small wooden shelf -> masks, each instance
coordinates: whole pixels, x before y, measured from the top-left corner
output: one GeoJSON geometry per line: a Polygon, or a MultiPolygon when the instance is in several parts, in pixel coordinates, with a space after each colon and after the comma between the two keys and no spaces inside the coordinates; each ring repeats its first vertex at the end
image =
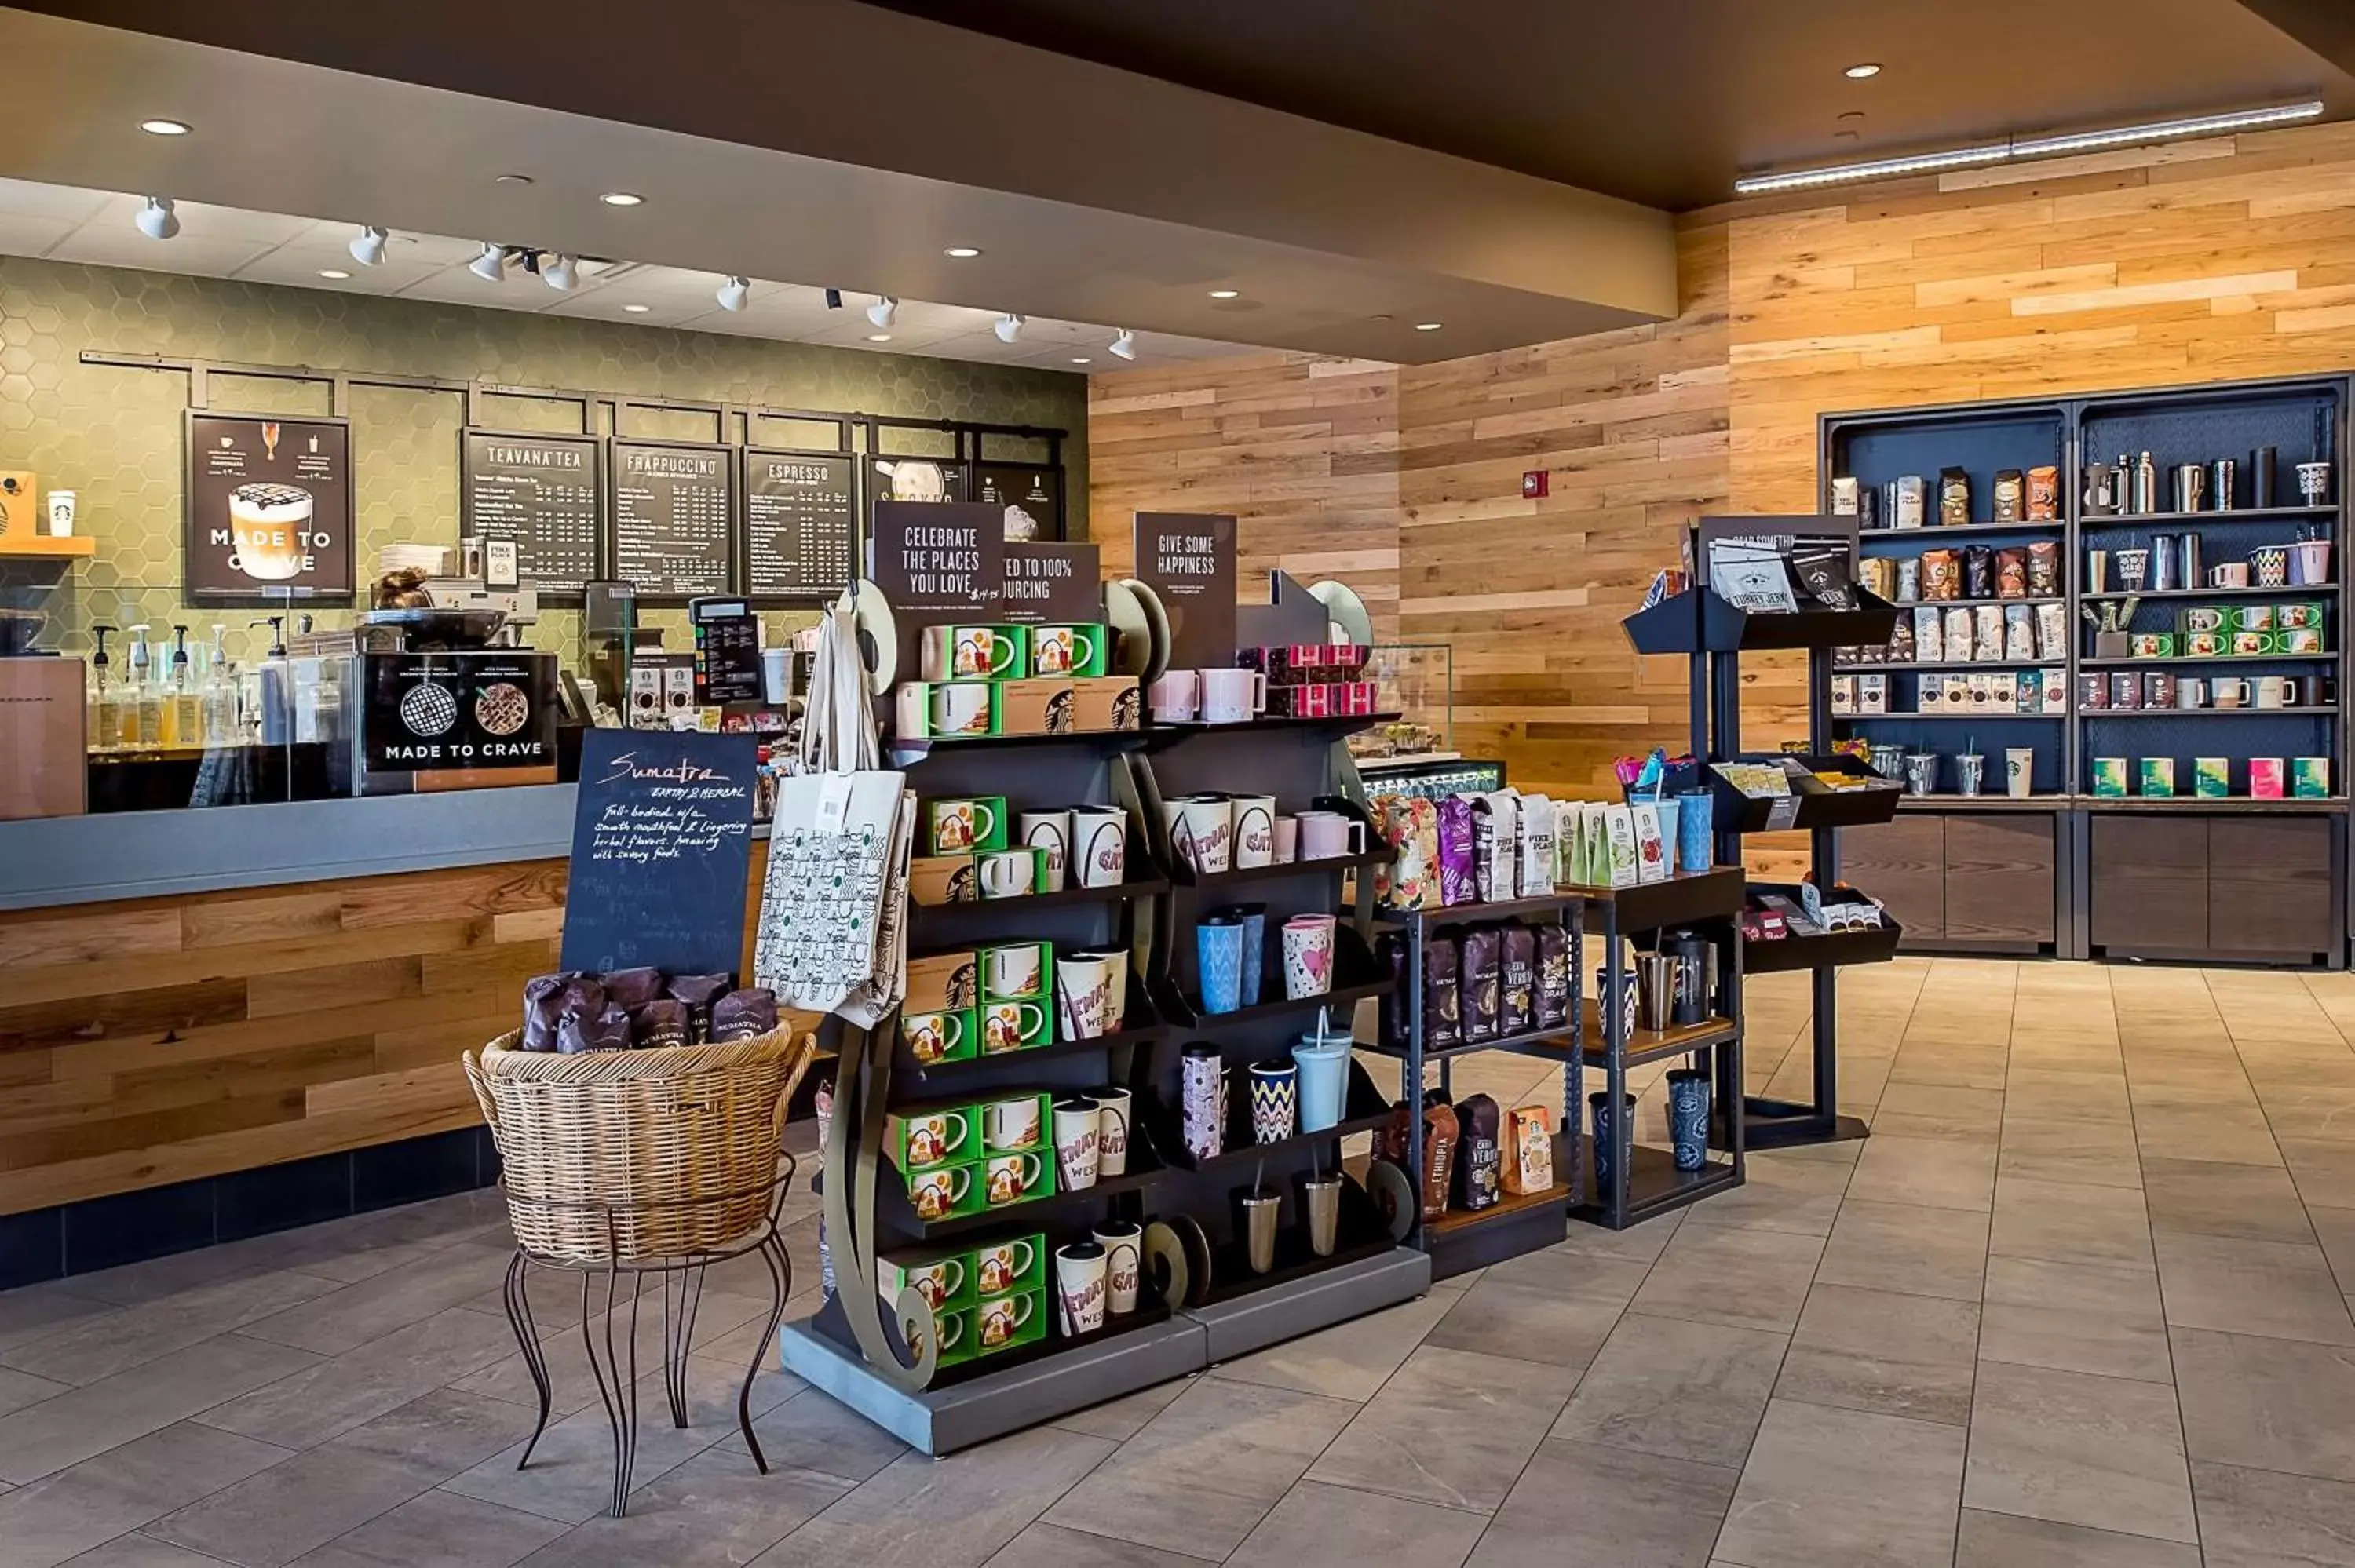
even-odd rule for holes
{"type": "Polygon", "coordinates": [[[1425,1223],[1425,1233],[1434,1237],[1445,1236],[1487,1224],[1508,1220],[1529,1211],[1551,1206],[1566,1214],[1571,1187],[1565,1181],[1538,1193],[1502,1194],[1497,1202],[1476,1212],[1452,1208],[1440,1217],[1425,1223]]]}
{"type": "Polygon", "coordinates": [[[68,560],[88,558],[94,556],[96,540],[89,535],[55,536],[37,535],[29,535],[20,537],[0,537],[0,558],[68,560]]]}

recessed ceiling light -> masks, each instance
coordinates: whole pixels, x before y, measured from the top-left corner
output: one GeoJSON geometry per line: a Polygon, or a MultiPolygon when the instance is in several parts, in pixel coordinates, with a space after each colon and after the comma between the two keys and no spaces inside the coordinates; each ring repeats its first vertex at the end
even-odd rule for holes
{"type": "Polygon", "coordinates": [[[1240,291],[1233,289],[1217,289],[1209,291],[1209,297],[1217,300],[1231,300],[1239,297],[1240,291]]]}
{"type": "Polygon", "coordinates": [[[647,313],[652,309],[648,304],[634,302],[623,305],[624,312],[630,313],[647,313]]]}
{"type": "Polygon", "coordinates": [[[1415,323],[1415,330],[1422,332],[1433,332],[1442,329],[1444,323],[1434,321],[1415,323]]]}
{"type": "Polygon", "coordinates": [[[629,192],[614,191],[601,194],[598,199],[604,205],[619,207],[633,207],[642,204],[645,199],[642,196],[629,192]]]}
{"type": "Polygon", "coordinates": [[[346,281],[353,275],[349,271],[336,269],[323,269],[318,271],[317,276],[323,279],[332,281],[346,281]]]}
{"type": "Polygon", "coordinates": [[[1859,62],[1845,69],[1844,75],[1851,79],[1865,79],[1877,76],[1882,69],[1882,66],[1875,62],[1859,62]]]}
{"type": "Polygon", "coordinates": [[[1084,365],[1092,363],[1090,356],[1073,356],[1071,362],[1077,365],[1084,365]]]}
{"type": "Polygon", "coordinates": [[[953,259],[973,259],[980,257],[983,253],[980,249],[969,246],[955,246],[945,249],[944,255],[953,259]]]}
{"type": "Polygon", "coordinates": [[[496,176],[495,183],[515,185],[529,185],[535,183],[533,176],[519,173],[506,173],[496,176]]]}
{"type": "Polygon", "coordinates": [[[865,340],[871,343],[885,343],[892,341],[892,334],[887,333],[869,334],[865,340]]]}
{"type": "Polygon", "coordinates": [[[152,135],[170,137],[183,136],[190,133],[192,127],[185,122],[161,118],[144,120],[140,122],[140,130],[152,135]]]}

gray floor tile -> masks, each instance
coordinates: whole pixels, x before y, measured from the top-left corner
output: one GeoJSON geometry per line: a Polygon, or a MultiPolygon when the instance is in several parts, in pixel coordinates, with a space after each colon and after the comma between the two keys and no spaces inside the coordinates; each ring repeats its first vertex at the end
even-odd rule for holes
{"type": "Polygon", "coordinates": [[[2005,1099],[2002,1090],[1899,1081],[1889,1084],[1869,1122],[1875,1137],[1915,1138],[1993,1144],[2002,1125],[2005,1099]]]}
{"type": "MultiPolygon", "coordinates": [[[[2355,1292],[2355,1208],[2320,1206],[2308,1203],[2306,1212],[2342,1291],[2355,1292]]],[[[2355,1200],[2355,1191],[2345,1195],[2355,1200]]]]}
{"type": "Polygon", "coordinates": [[[1053,1428],[1039,1428],[936,1461],[910,1453],[805,1524],[756,1561],[760,1568],[841,1568],[844,1563],[921,1563],[926,1568],[977,1568],[1037,1520],[1047,1507],[1103,1462],[1114,1446],[1104,1440],[1053,1428]]]}
{"type": "Polygon", "coordinates": [[[2154,1266],[2150,1232],[2141,1192],[2108,1187],[2051,1183],[2008,1178],[1998,1183],[1989,1251],[1997,1255],[2044,1258],[2054,1261],[2154,1266]]]}
{"type": "Polygon", "coordinates": [[[1671,1242],[1636,1294],[1631,1311],[1786,1333],[1795,1326],[1825,1244],[1810,1236],[1687,1224],[1671,1242]]]}
{"type": "Polygon", "coordinates": [[[1998,1168],[1998,1177],[2014,1177],[2064,1183],[2134,1187],[2145,1185],[2145,1172],[2131,1124],[2021,1114],[2015,1105],[2003,1121],[1998,1168]]]}
{"type": "Polygon", "coordinates": [[[1369,1400],[1456,1303],[1457,1297],[1435,1293],[1388,1311],[1369,1315],[1250,1354],[1215,1368],[1216,1376],[1358,1402],[1369,1400]]]}
{"type": "Polygon", "coordinates": [[[69,1391],[69,1385],[25,1373],[0,1368],[0,1414],[10,1413],[69,1391]]]}
{"type": "Polygon", "coordinates": [[[1717,1557],[1747,1568],[1950,1568],[1955,1549],[1956,1503],[1964,1473],[1966,1433],[1960,1428],[1870,1413],[1848,1411],[1777,1399],[1771,1404],[1716,1546],[1717,1557]]]}
{"type": "Polygon", "coordinates": [[[1852,1168],[1838,1162],[1772,1159],[1758,1155],[1748,1160],[1745,1184],[1686,1210],[1689,1224],[1741,1227],[1823,1237],[1830,1233],[1852,1174],[1852,1168]]]}
{"type": "Polygon", "coordinates": [[[1788,1338],[1774,1332],[1629,1314],[1613,1333],[1553,1427],[1551,1436],[1582,1444],[1626,1448],[1736,1469],[1747,1453],[1774,1383],[1788,1338]]]}
{"type": "Polygon", "coordinates": [[[1867,1142],[1849,1189],[1850,1196],[1874,1202],[1985,1212],[1990,1205],[1995,1176],[1996,1150],[1994,1143],[1877,1136],[1867,1142]]]}
{"type": "Polygon", "coordinates": [[[1987,1263],[1988,1217],[1948,1210],[1861,1201],[1852,1194],[1844,1203],[1815,1276],[1818,1281],[1965,1300],[1979,1300],[1987,1263]]]}
{"type": "Polygon", "coordinates": [[[1098,1469],[1077,1485],[1047,1516],[1052,1521],[1191,1555],[1224,1559],[1237,1546],[1359,1411],[1352,1403],[1208,1377],[1198,1381],[1098,1469]]]}
{"type": "Polygon", "coordinates": [[[414,1498],[296,1560],[296,1568],[508,1568],[567,1531],[565,1524],[438,1490],[414,1498]]]}
{"type": "MultiPolygon", "coordinates": [[[[1966,1509],[1963,1510],[1955,1568],[2203,1568],[2199,1547],[1966,1509]]],[[[2217,1568],[2211,1555],[2208,1568],[2217,1568]]]]}
{"type": "Polygon", "coordinates": [[[48,1568],[111,1541],[197,1499],[240,1481],[291,1457],[286,1450],[235,1435],[183,1424],[165,1427],[0,1497],[0,1557],[12,1568],[48,1568]]]}
{"type": "Polygon", "coordinates": [[[1974,1404],[1964,1502],[1972,1508],[2177,1542],[2197,1542],[2181,1425],[2172,1391],[2154,1383],[1989,1362],[1981,1367],[1974,1404]]]}
{"type": "Polygon", "coordinates": [[[432,1488],[436,1478],[434,1471],[397,1460],[330,1447],[300,1454],[148,1525],[145,1533],[246,1568],[277,1568],[432,1488]]]}
{"type": "Polygon", "coordinates": [[[1547,1363],[1575,1370],[1584,1367],[1607,1338],[1646,1274],[1647,1264],[1548,1251],[1491,1268],[1478,1284],[1463,1293],[1423,1341],[1430,1345],[1547,1363]]]}
{"type": "Polygon", "coordinates": [[[0,1351],[6,1351],[65,1331],[80,1323],[104,1317],[119,1309],[116,1304],[69,1288],[70,1282],[51,1282],[0,1292],[0,1351]]]}
{"type": "Polygon", "coordinates": [[[2144,1187],[2150,1222],[2155,1230],[2246,1237],[2282,1242],[2312,1243],[2315,1239],[2287,1171],[2279,1166],[2245,1166],[2210,1161],[2154,1158],[2144,1161],[2144,1187]]]}
{"type": "MultiPolygon", "coordinates": [[[[803,1389],[755,1417],[754,1427],[773,1472],[783,1474],[806,1473],[818,1478],[859,1484],[880,1471],[908,1451],[905,1446],[890,1434],[818,1391],[803,1389]]],[[[716,1414],[706,1428],[722,1434],[713,1451],[726,1454],[745,1468],[751,1468],[731,1404],[723,1415],[716,1414]]],[[[643,1398],[653,1401],[651,1390],[643,1398]]]]}
{"type": "Polygon", "coordinates": [[[2355,1349],[2188,1329],[2169,1330],[2187,1446],[2193,1459],[2355,1482],[2355,1349]]]}
{"type": "Polygon", "coordinates": [[[986,1568],[1197,1568],[1206,1561],[1042,1521],[1028,1526],[989,1561],[986,1568]]]}
{"type": "Polygon", "coordinates": [[[1487,1522],[1485,1516],[1415,1501],[1304,1482],[1287,1493],[1228,1562],[1231,1568],[1351,1568],[1378,1560],[1389,1568],[1461,1568],[1487,1522]]]}
{"type": "MultiPolygon", "coordinates": [[[[451,1491],[571,1524],[581,1523],[609,1507],[613,1487],[613,1437],[609,1422],[601,1405],[553,1423],[534,1447],[528,1469],[516,1469],[525,1444],[517,1441],[443,1483],[451,1491]]],[[[633,1489],[645,1487],[733,1431],[713,1425],[680,1432],[674,1428],[659,1400],[640,1400],[633,1489]]]]}
{"type": "Polygon", "coordinates": [[[1189,1377],[1160,1384],[1059,1418],[1052,1424],[1064,1429],[1084,1433],[1121,1442],[1133,1436],[1167,1404],[1182,1394],[1193,1380],[1189,1377]]]}
{"type": "Polygon", "coordinates": [[[206,1283],[176,1295],[95,1318],[0,1355],[13,1368],[59,1383],[81,1385],[167,1355],[336,1288],[333,1284],[302,1273],[274,1272],[206,1283]]]}
{"type": "Polygon", "coordinates": [[[1309,1479],[1482,1512],[1495,1510],[1581,1379],[1572,1370],[1428,1346],[1414,1352],[1307,1471],[1309,1479]]]}
{"type": "Polygon", "coordinates": [[[2355,1561],[2355,1484],[2205,1463],[2193,1465],[2193,1484],[2207,1568],[2314,1568],[2355,1561]]]}
{"type": "Polygon", "coordinates": [[[1981,1309],[1973,1303],[1819,1283],[1811,1292],[1773,1391],[1777,1397],[1961,1425],[1968,1422],[1981,1309]]]}
{"type": "Polygon", "coordinates": [[[1737,1470],[1650,1454],[1550,1439],[1540,1445],[1469,1560],[1469,1568],[1562,1568],[1568,1564],[1609,1564],[1613,1568],[1696,1568],[1706,1561],[1740,1475],[1737,1470]]]}
{"type": "Polygon", "coordinates": [[[476,1245],[438,1249],[393,1269],[331,1291],[296,1307],[248,1323],[239,1331],[253,1338],[333,1356],[346,1353],[499,1287],[511,1255],[508,1251],[476,1245]]]}
{"type": "Polygon", "coordinates": [[[506,1354],[515,1342],[504,1321],[452,1308],[354,1351],[329,1359],[204,1414],[206,1423],[301,1448],[314,1446],[412,1400],[431,1389],[459,1380],[506,1354]]]}
{"type": "Polygon", "coordinates": [[[511,1405],[448,1389],[433,1391],[339,1436],[326,1447],[336,1453],[366,1456],[395,1461],[430,1474],[435,1483],[458,1474],[527,1436],[531,1416],[511,1405]]]}
{"type": "Polygon", "coordinates": [[[1599,1226],[1573,1224],[1570,1235],[1540,1255],[1572,1255],[1606,1261],[1648,1264],[1656,1260],[1678,1228],[1695,1211],[1687,1208],[1675,1210],[1623,1231],[1614,1231],[1599,1226]]]}
{"type": "Polygon", "coordinates": [[[216,1568],[218,1560],[137,1534],[128,1535],[70,1559],[66,1568],[216,1568]]]}
{"type": "Polygon", "coordinates": [[[0,1417],[0,1478],[19,1483],[33,1481],[293,1372],[317,1360],[308,1352],[228,1334],[0,1417]]]}
{"type": "Polygon", "coordinates": [[[849,1484],[804,1472],[761,1476],[748,1462],[715,1448],[695,1457],[634,1494],[628,1514],[619,1520],[600,1517],[585,1522],[527,1559],[532,1568],[596,1568],[623,1563],[663,1564],[666,1568],[747,1563],[849,1492],[849,1484]]]}
{"type": "Polygon", "coordinates": [[[2355,1344],[2355,1321],[2318,1245],[2311,1241],[2293,1244],[2235,1237],[2161,1233],[2155,1237],[2167,1319],[2171,1325],[2346,1345],[2355,1344]]]}
{"type": "Polygon", "coordinates": [[[1978,1352],[1982,1360],[2169,1383],[2173,1377],[2157,1276],[2149,1271],[2121,1266],[2055,1263],[2042,1259],[1990,1258],[1978,1352]]]}

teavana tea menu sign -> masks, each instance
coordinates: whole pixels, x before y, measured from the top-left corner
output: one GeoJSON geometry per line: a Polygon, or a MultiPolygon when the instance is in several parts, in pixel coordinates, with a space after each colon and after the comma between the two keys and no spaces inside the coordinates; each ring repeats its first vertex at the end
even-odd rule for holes
{"type": "Polygon", "coordinates": [[[612,577],[634,584],[641,599],[671,599],[730,592],[735,527],[734,454],[725,447],[613,441],[612,577]]]}
{"type": "Polygon", "coordinates": [[[671,973],[733,973],[742,959],[758,742],[747,736],[591,728],[584,735],[560,962],[567,970],[651,966],[671,973]]]}
{"type": "Polygon", "coordinates": [[[748,449],[743,456],[746,513],[745,592],[751,598],[826,599],[839,593],[857,571],[857,457],[846,454],[821,454],[748,449]]]}
{"type": "Polygon", "coordinates": [[[1232,516],[1139,513],[1135,516],[1135,571],[1160,597],[1171,624],[1173,668],[1218,668],[1233,664],[1236,649],[1236,522],[1232,516]]]}
{"type": "Polygon", "coordinates": [[[1059,625],[1101,621],[1103,609],[1098,546],[1089,544],[1007,542],[1004,546],[1005,566],[999,616],[1005,622],[1059,625]]]}
{"type": "Polygon", "coordinates": [[[1012,540],[1060,540],[1063,535],[1062,503],[1063,473],[1057,468],[999,462],[976,463],[972,473],[975,500],[1002,507],[1008,538],[1012,540]]]}
{"type": "Polygon", "coordinates": [[[339,418],[272,418],[190,412],[186,421],[187,471],[185,492],[184,577],[186,598],[191,602],[252,604],[285,599],[349,598],[354,589],[353,504],[347,422],[339,418]]]}
{"type": "Polygon", "coordinates": [[[595,439],[508,434],[472,429],[464,432],[461,535],[516,546],[518,582],[545,595],[579,595],[587,581],[598,577],[600,444],[595,439]]]}

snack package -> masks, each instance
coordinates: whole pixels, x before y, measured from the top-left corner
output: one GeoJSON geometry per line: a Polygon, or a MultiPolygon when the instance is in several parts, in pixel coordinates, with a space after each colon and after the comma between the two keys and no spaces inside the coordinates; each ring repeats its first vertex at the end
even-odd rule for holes
{"type": "Polygon", "coordinates": [[[2009,661],[2024,662],[2037,659],[2035,620],[2032,607],[2022,603],[1999,607],[2004,614],[2004,658],[2009,661]]]}
{"type": "Polygon", "coordinates": [[[570,973],[552,973],[531,978],[524,986],[524,1015],[518,1044],[520,1049],[538,1051],[554,1051],[560,1013],[559,999],[565,989],[577,976],[570,973]]]}
{"type": "Polygon", "coordinates": [[[1970,607],[1953,607],[1945,609],[1944,631],[1945,659],[1952,662],[1967,662],[1974,659],[1975,618],[1970,607]]]}
{"type": "Polygon", "coordinates": [[[1935,605],[1923,604],[1915,608],[1913,616],[1913,659],[1923,663],[1936,663],[1945,662],[1947,656],[1945,648],[1942,612],[1935,605]]]}
{"type": "Polygon", "coordinates": [[[1864,556],[1858,564],[1859,580],[1867,589],[1881,599],[1894,601],[1896,598],[1897,563],[1891,556],[1864,556]]]}
{"type": "Polygon", "coordinates": [[[1441,903],[1448,907],[1476,902],[1478,895],[1475,871],[1476,857],[1473,797],[1458,794],[1443,799],[1437,805],[1438,868],[1441,903]]]}
{"type": "Polygon", "coordinates": [[[2031,597],[2051,597],[2059,595],[2059,542],[2047,540],[2030,544],[2027,550],[2027,590],[2031,597]]]}
{"type": "Polygon", "coordinates": [[[1500,1116],[1494,1099],[1484,1094],[1472,1094],[1453,1108],[1458,1133],[1452,1183],[1457,1206],[1472,1213],[1496,1205],[1500,1197],[1500,1116]]]}
{"type": "Polygon", "coordinates": [[[589,1051],[630,1049],[633,1039],[631,1016],[619,1007],[606,1007],[592,1014],[565,1013],[559,1024],[557,1051],[570,1054],[589,1051]]]}
{"type": "Polygon", "coordinates": [[[1482,927],[1465,932],[1461,940],[1463,1037],[1465,1044],[1497,1038],[1501,1006],[1501,942],[1498,931],[1482,927]]]}
{"type": "Polygon", "coordinates": [[[1640,884],[1665,881],[1669,874],[1657,804],[1646,801],[1634,803],[1629,809],[1633,820],[1637,862],[1637,879],[1640,884]]]}
{"type": "Polygon", "coordinates": [[[2067,636],[2068,621],[2065,604],[2057,602],[2036,605],[2036,658],[2041,661],[2064,660],[2067,656],[2067,636]]]}
{"type": "Polygon", "coordinates": [[[606,972],[599,977],[608,1002],[632,1012],[664,994],[663,976],[658,969],[647,966],[606,972]]]}
{"type": "Polygon", "coordinates": [[[1964,595],[1976,600],[1996,597],[1994,568],[1994,553],[1989,547],[1974,546],[1964,551],[1964,595]]]}
{"type": "Polygon", "coordinates": [[[1626,805],[1605,805],[1604,820],[1609,856],[1610,886],[1617,887],[1636,885],[1640,879],[1640,861],[1632,812],[1626,805]]]}
{"type": "Polygon", "coordinates": [[[1513,1195],[1527,1195],[1547,1192],[1554,1184],[1550,1110],[1543,1105],[1530,1105],[1515,1108],[1504,1117],[1500,1152],[1500,1179],[1503,1189],[1513,1195]]]}
{"type": "Polygon", "coordinates": [[[1913,620],[1909,616],[1901,613],[1893,622],[1890,640],[1884,651],[1886,663],[1911,663],[1917,658],[1917,642],[1913,620]]]}
{"type": "Polygon", "coordinates": [[[1498,1029],[1500,1037],[1511,1037],[1528,1033],[1537,1027],[1535,1021],[1536,959],[1537,942],[1535,931],[1524,926],[1508,925],[1500,932],[1501,963],[1498,1029]]]}
{"type": "Polygon", "coordinates": [[[1569,1018],[1571,981],[1571,945],[1568,931],[1559,925],[1550,924],[1538,927],[1535,934],[1536,963],[1533,1027],[1540,1029],[1566,1027],[1569,1018]]]}

